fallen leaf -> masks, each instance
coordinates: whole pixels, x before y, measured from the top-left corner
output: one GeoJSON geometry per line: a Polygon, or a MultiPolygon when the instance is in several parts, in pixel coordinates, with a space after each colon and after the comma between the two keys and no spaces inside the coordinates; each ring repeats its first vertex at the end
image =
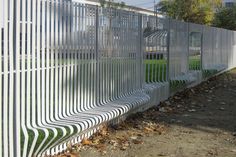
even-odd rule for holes
{"type": "Polygon", "coordinates": [[[226,108],[220,107],[219,110],[224,111],[225,109],[226,108]]]}
{"type": "Polygon", "coordinates": [[[174,99],[178,100],[182,99],[180,97],[176,96],[175,95],[174,99]]]}
{"type": "Polygon", "coordinates": [[[136,136],[131,136],[130,139],[135,140],[139,137],[136,136]]]}
{"type": "Polygon", "coordinates": [[[72,151],[72,144],[71,143],[67,143],[67,151],[70,152],[72,151]]]}
{"type": "Polygon", "coordinates": [[[181,105],[177,105],[177,108],[181,108],[183,106],[181,105]]]}
{"type": "Polygon", "coordinates": [[[163,153],[159,153],[161,154],[158,154],[158,156],[167,156],[167,155],[163,153]]]}
{"type": "Polygon", "coordinates": [[[231,150],[231,152],[235,152],[236,154],[236,149],[232,149],[234,150],[231,150]]]}
{"type": "Polygon", "coordinates": [[[107,151],[102,151],[102,153],[101,151],[102,155],[106,155],[107,151]]]}
{"type": "Polygon", "coordinates": [[[109,142],[112,146],[117,147],[118,146],[118,142],[114,140],[110,140],[109,142]]]}
{"type": "Polygon", "coordinates": [[[194,89],[191,89],[191,91],[194,95],[195,93],[194,89]]]}
{"type": "Polygon", "coordinates": [[[167,101],[164,103],[168,106],[171,106],[171,103],[168,101],[167,101]]]}
{"type": "Polygon", "coordinates": [[[158,111],[165,113],[168,111],[163,107],[162,107],[158,109],[160,110],[158,111]]]}
{"type": "Polygon", "coordinates": [[[93,143],[91,144],[96,145],[100,143],[100,139],[96,139],[91,142],[93,143]]]}
{"type": "Polygon", "coordinates": [[[71,152],[70,157],[79,157],[79,154],[76,154],[72,153],[71,152]]]}
{"type": "Polygon", "coordinates": [[[106,149],[106,145],[104,144],[97,144],[99,145],[95,145],[95,148],[99,150],[101,152],[105,150],[106,149]]]}
{"type": "Polygon", "coordinates": [[[65,153],[65,154],[58,156],[61,157],[80,157],[78,153],[74,154],[76,153],[65,153]]]}
{"type": "Polygon", "coordinates": [[[84,145],[91,145],[93,143],[91,141],[86,138],[84,138],[81,143],[84,145]]]}
{"type": "Polygon", "coordinates": [[[135,144],[141,144],[145,143],[141,140],[136,139],[131,141],[135,144]]]}
{"type": "Polygon", "coordinates": [[[129,147],[122,146],[120,149],[124,151],[125,150],[129,147]]]}
{"type": "Polygon", "coordinates": [[[144,132],[150,133],[148,132],[153,132],[154,130],[148,127],[144,127],[144,132]]]}
{"type": "Polygon", "coordinates": [[[226,105],[226,103],[224,102],[219,103],[222,105],[226,105]]]}
{"type": "Polygon", "coordinates": [[[192,112],[196,112],[196,109],[190,109],[187,111],[192,112]]]}
{"type": "Polygon", "coordinates": [[[129,142],[125,142],[123,143],[122,144],[120,149],[122,150],[126,150],[130,145],[129,142]]]}

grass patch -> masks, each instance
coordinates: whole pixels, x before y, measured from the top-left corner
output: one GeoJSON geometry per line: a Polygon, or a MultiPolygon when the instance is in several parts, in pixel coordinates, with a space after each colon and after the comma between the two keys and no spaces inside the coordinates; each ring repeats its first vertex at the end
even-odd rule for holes
{"type": "Polygon", "coordinates": [[[182,89],[186,87],[187,85],[187,81],[180,80],[182,81],[176,80],[172,80],[174,81],[170,81],[170,88],[172,92],[179,91],[177,90],[182,89]]]}
{"type": "Polygon", "coordinates": [[[218,73],[218,71],[214,69],[210,69],[208,70],[203,70],[203,78],[208,78],[218,73]]]}
{"type": "Polygon", "coordinates": [[[189,61],[189,70],[201,70],[201,56],[199,55],[197,56],[190,56],[189,61]]]}
{"type": "MultiPolygon", "coordinates": [[[[144,59],[146,73],[145,75],[145,79],[147,83],[154,82],[162,82],[167,81],[167,60],[163,59],[158,60],[146,59],[145,61],[144,59]]],[[[191,56],[189,59],[189,70],[201,70],[201,58],[198,54],[198,56],[191,56]]]]}
{"type": "MultiPolygon", "coordinates": [[[[63,133],[62,129],[58,128],[56,128],[58,134],[57,134],[56,138],[52,141],[51,141],[54,136],[54,133],[52,129],[46,129],[49,131],[49,135],[45,142],[44,143],[45,147],[50,141],[49,147],[57,142],[58,143],[62,141],[67,137],[69,136],[70,132],[70,131],[69,127],[65,127],[67,126],[63,127],[66,129],[66,135],[62,140],[58,141],[58,139],[60,139],[62,137],[63,133]]],[[[39,134],[34,150],[34,152],[36,151],[42,142],[45,138],[45,134],[43,130],[39,129],[37,129],[37,130],[39,134]]],[[[34,137],[35,139],[35,135],[32,129],[27,129],[28,135],[29,136],[28,143],[27,154],[29,153],[31,146],[33,143],[34,137]]],[[[21,157],[23,154],[23,148],[25,140],[24,134],[22,130],[21,131],[21,157]]],[[[76,134],[77,132],[77,128],[74,127],[75,130],[73,134],[72,135],[76,134]]],[[[42,150],[41,148],[40,151],[42,150]]]]}
{"type": "Polygon", "coordinates": [[[146,82],[162,82],[167,81],[167,61],[165,60],[145,60],[144,62],[146,66],[145,65],[146,74],[145,78],[146,82]]]}

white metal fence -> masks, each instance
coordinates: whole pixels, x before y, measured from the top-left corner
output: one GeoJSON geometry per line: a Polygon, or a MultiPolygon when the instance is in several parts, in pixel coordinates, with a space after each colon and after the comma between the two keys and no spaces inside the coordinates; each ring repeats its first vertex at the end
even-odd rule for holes
{"type": "Polygon", "coordinates": [[[172,90],[172,85],[179,81],[187,85],[198,82],[205,78],[224,70],[227,70],[236,66],[236,32],[173,20],[154,17],[126,11],[100,7],[72,2],[68,0],[0,0],[0,4],[3,9],[0,13],[1,21],[0,67],[1,71],[0,84],[0,156],[6,157],[27,156],[42,156],[48,154],[55,154],[65,149],[68,142],[74,144],[79,142],[83,137],[91,135],[102,124],[137,111],[156,105],[162,100],[167,98],[172,90]]]}

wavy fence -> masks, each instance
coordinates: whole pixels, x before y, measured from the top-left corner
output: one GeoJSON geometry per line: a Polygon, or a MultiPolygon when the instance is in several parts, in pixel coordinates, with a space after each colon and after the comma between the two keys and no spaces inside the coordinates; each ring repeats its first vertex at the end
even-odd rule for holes
{"type": "Polygon", "coordinates": [[[132,113],[144,110],[166,99],[172,94],[188,86],[197,84],[207,78],[236,66],[236,32],[194,24],[182,22],[164,18],[159,18],[131,12],[77,3],[67,0],[0,0],[0,15],[1,21],[0,68],[1,72],[0,83],[0,156],[7,157],[26,157],[51,155],[56,154],[66,149],[68,143],[73,144],[80,142],[84,137],[88,137],[105,123],[114,123],[132,113]]]}

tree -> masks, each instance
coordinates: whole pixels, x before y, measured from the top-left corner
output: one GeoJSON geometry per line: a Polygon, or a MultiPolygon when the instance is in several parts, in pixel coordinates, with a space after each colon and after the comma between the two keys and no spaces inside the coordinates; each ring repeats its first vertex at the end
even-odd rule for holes
{"type": "Polygon", "coordinates": [[[205,24],[210,25],[212,22],[214,18],[214,12],[221,6],[222,2],[222,0],[175,0],[162,0],[162,1],[158,3],[157,8],[158,6],[158,11],[165,14],[170,17],[174,19],[181,20],[188,22],[198,23],[201,24],[205,24]]]}
{"type": "Polygon", "coordinates": [[[229,7],[231,8],[225,7],[223,8],[218,11],[215,15],[215,17],[213,23],[214,26],[223,28],[232,30],[236,30],[236,6],[232,7],[229,7]]]}

